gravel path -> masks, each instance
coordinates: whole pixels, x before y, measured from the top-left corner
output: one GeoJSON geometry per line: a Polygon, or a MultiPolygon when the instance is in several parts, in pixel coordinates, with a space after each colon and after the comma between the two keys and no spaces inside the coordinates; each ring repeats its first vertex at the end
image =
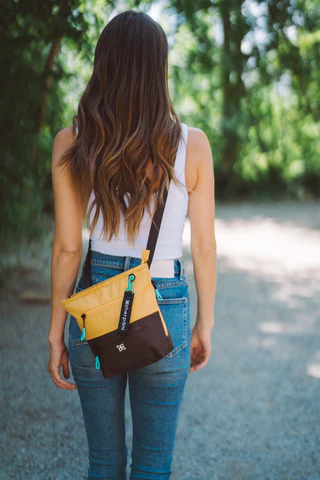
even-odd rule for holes
{"type": "MultiPolygon", "coordinates": [[[[218,206],[216,223],[219,261],[219,271],[214,328],[212,332],[212,355],[207,367],[189,376],[181,411],[172,470],[172,480],[320,480],[320,344],[319,340],[320,328],[320,203],[297,204],[272,204],[218,206]]],[[[9,274],[0,294],[2,321],[0,340],[1,358],[0,434],[1,456],[0,480],[85,480],[87,465],[87,444],[77,392],[68,392],[56,388],[47,372],[48,346],[46,340],[50,310],[48,305],[17,304],[13,297],[29,288],[40,288],[43,293],[50,293],[50,275],[48,269],[50,254],[48,247],[38,255],[37,270],[19,268],[9,274]]],[[[187,222],[184,234],[184,257],[191,295],[192,323],[195,317],[196,301],[189,245],[189,226],[187,222]]],[[[131,437],[131,417],[127,390],[126,405],[127,427],[127,443],[130,451],[131,437]]]]}

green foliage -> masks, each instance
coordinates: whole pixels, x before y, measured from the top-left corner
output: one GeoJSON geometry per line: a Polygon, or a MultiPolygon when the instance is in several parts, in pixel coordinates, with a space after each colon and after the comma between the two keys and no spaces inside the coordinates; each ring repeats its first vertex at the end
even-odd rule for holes
{"type": "Polygon", "coordinates": [[[174,81],[174,99],[187,124],[204,129],[211,142],[216,175],[216,194],[219,199],[230,199],[240,197],[255,198],[257,194],[267,197],[282,197],[289,196],[304,198],[320,196],[320,142],[320,87],[319,59],[320,53],[320,4],[314,0],[301,2],[270,0],[248,1],[224,0],[213,2],[204,0],[196,2],[171,0],[170,4],[177,8],[179,19],[173,58],[179,59],[172,67],[174,81]]]}
{"type": "Polygon", "coordinates": [[[1,233],[3,242],[13,247],[15,239],[22,235],[33,238],[41,233],[43,218],[54,209],[51,176],[51,156],[53,140],[58,131],[71,124],[81,94],[91,74],[94,51],[99,34],[112,15],[129,8],[146,11],[162,24],[169,38],[170,89],[176,111],[185,122],[205,131],[211,143],[215,168],[217,197],[221,199],[283,197],[307,198],[320,196],[320,45],[320,6],[317,0],[296,1],[290,0],[191,0],[158,2],[131,0],[116,2],[73,0],[67,2],[52,0],[45,2],[17,0],[2,5],[0,62],[4,67],[1,79],[1,107],[0,111],[2,160],[1,189],[1,233]]]}
{"type": "Polygon", "coordinates": [[[101,0],[87,3],[80,0],[74,0],[67,2],[54,0],[43,2],[36,0],[30,3],[25,0],[18,0],[2,4],[2,17],[0,33],[1,46],[0,61],[6,68],[1,77],[1,106],[0,110],[2,158],[1,191],[1,237],[3,246],[13,248],[22,235],[26,238],[34,238],[40,235],[45,211],[53,211],[53,199],[51,177],[51,155],[54,136],[63,128],[69,125],[76,108],[76,102],[72,103],[68,100],[64,87],[68,81],[71,87],[80,85],[72,80],[78,75],[83,80],[81,69],[71,71],[66,60],[68,56],[73,58],[73,66],[80,57],[82,62],[88,64],[92,62],[95,43],[107,14],[111,12],[112,3],[107,4],[101,0]],[[96,13],[97,9],[104,10],[104,18],[96,13]]]}

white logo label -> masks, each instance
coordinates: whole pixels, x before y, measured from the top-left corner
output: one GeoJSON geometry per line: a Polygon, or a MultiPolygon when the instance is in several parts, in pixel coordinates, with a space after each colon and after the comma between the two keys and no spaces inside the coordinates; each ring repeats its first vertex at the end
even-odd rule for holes
{"type": "Polygon", "coordinates": [[[126,348],[122,342],[121,344],[117,345],[116,346],[120,352],[124,350],[126,350],[126,348]]]}

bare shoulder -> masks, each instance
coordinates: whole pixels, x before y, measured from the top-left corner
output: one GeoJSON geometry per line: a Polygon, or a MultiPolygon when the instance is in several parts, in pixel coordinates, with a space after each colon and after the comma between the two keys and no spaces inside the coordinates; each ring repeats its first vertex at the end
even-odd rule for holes
{"type": "Polygon", "coordinates": [[[54,142],[58,144],[62,144],[71,145],[74,141],[76,138],[76,132],[74,132],[72,125],[61,130],[57,133],[55,137],[54,142]]]}
{"type": "Polygon", "coordinates": [[[199,175],[201,171],[205,172],[209,169],[213,169],[213,164],[211,148],[209,140],[205,132],[198,128],[188,126],[187,156],[186,157],[186,185],[188,190],[192,190],[195,186],[199,175]]]}
{"type": "Polygon", "coordinates": [[[188,143],[189,141],[191,146],[192,145],[200,146],[208,142],[208,138],[204,131],[199,128],[195,127],[188,126],[188,143]]]}
{"type": "Polygon", "coordinates": [[[188,127],[188,144],[187,148],[188,152],[188,156],[190,153],[190,159],[193,159],[195,161],[203,159],[208,157],[208,152],[212,153],[208,137],[207,136],[204,131],[198,128],[194,127],[188,127]]]}
{"type": "Polygon", "coordinates": [[[76,134],[73,130],[72,125],[59,131],[56,135],[54,139],[52,159],[53,165],[54,166],[57,164],[61,156],[72,144],[76,138],[76,134]]]}

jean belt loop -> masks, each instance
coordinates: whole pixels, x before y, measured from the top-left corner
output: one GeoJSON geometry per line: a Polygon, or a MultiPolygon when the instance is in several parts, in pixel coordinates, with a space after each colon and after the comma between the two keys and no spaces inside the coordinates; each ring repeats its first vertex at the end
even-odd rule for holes
{"type": "Polygon", "coordinates": [[[183,262],[181,258],[178,258],[179,266],[179,277],[180,281],[183,280],[183,276],[184,272],[183,262]]]}
{"type": "Polygon", "coordinates": [[[125,256],[124,267],[124,271],[129,270],[130,266],[131,258],[133,257],[129,256],[125,256]]]}

